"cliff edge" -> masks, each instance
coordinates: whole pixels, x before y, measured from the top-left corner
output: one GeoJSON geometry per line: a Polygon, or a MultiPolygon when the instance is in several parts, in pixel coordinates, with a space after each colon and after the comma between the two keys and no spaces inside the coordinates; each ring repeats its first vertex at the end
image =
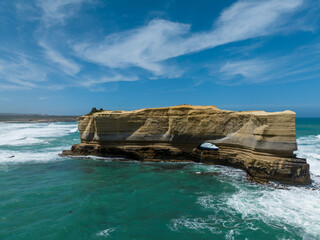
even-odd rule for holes
{"type": "Polygon", "coordinates": [[[71,151],[64,151],[61,155],[91,155],[121,157],[140,160],[159,161],[180,161],[184,160],[199,161],[210,164],[219,164],[228,165],[244,169],[253,179],[266,181],[273,180],[289,183],[300,184],[310,184],[309,167],[305,159],[297,158],[293,152],[297,149],[295,126],[295,113],[291,111],[269,113],[262,111],[246,111],[240,112],[221,110],[214,106],[202,106],[181,105],[170,107],[145,109],[130,111],[101,111],[78,117],[81,143],[73,145],[71,151]],[[220,150],[202,150],[198,147],[205,142],[215,144],[220,150]]]}

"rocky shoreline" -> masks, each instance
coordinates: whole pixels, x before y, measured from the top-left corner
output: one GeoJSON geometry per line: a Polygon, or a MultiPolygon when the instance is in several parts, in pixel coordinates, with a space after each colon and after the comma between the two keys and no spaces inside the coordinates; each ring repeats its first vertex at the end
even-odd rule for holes
{"type": "Polygon", "coordinates": [[[213,106],[200,106],[183,105],[171,107],[137,110],[133,111],[102,111],[89,114],[78,118],[81,143],[73,145],[71,150],[63,151],[62,155],[92,155],[104,157],[121,157],[143,161],[194,161],[209,164],[218,164],[231,166],[243,169],[254,179],[258,181],[276,181],[286,183],[306,185],[310,183],[309,167],[305,159],[297,158],[293,152],[296,150],[295,113],[291,111],[268,113],[261,111],[254,111],[238,112],[221,110],[213,106]],[[198,147],[205,142],[215,144],[220,150],[202,150],[198,147]]]}

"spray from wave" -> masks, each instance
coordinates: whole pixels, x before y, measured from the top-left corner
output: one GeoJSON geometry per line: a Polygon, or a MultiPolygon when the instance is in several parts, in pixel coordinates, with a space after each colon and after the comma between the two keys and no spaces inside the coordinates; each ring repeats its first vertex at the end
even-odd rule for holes
{"type": "Polygon", "coordinates": [[[297,156],[302,158],[306,158],[310,166],[310,171],[312,175],[313,180],[319,183],[320,183],[320,135],[311,135],[309,136],[301,137],[297,139],[298,149],[296,152],[297,156]]]}

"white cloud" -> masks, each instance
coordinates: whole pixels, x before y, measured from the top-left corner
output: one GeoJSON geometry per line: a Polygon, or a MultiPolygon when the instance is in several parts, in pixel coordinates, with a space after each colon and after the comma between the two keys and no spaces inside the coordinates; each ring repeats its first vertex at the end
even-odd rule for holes
{"type": "Polygon", "coordinates": [[[28,89],[38,87],[38,83],[43,82],[47,80],[47,75],[44,69],[31,61],[30,59],[23,55],[13,54],[12,58],[8,59],[0,59],[0,82],[3,89],[18,89],[23,88],[28,89]]]}
{"type": "Polygon", "coordinates": [[[137,66],[149,70],[158,75],[165,71],[164,66],[156,62],[167,58],[168,50],[165,46],[170,47],[172,43],[177,41],[177,36],[188,33],[190,27],[189,25],[162,20],[152,20],[147,26],[117,34],[114,34],[106,37],[104,41],[100,43],[84,44],[77,44],[74,48],[78,54],[88,60],[113,68],[118,68],[132,66],[137,66]]]}
{"type": "Polygon", "coordinates": [[[236,76],[240,76],[244,78],[251,79],[249,80],[254,81],[258,82],[259,81],[259,77],[268,72],[269,69],[271,68],[270,63],[267,62],[259,59],[250,59],[252,60],[247,60],[228,62],[223,65],[220,69],[220,73],[226,77],[225,80],[236,76]]]}
{"type": "Polygon", "coordinates": [[[303,0],[285,0],[281,1],[275,0],[256,1],[250,0],[248,1],[239,1],[223,12],[215,24],[216,28],[214,34],[218,42],[222,43],[226,43],[272,34],[281,29],[285,23],[293,24],[292,22],[288,22],[288,14],[292,13],[299,10],[303,3],[303,0]]]}
{"type": "Polygon", "coordinates": [[[166,75],[166,68],[162,61],[175,57],[204,50],[210,48],[236,41],[268,35],[284,29],[290,18],[289,14],[297,12],[303,3],[303,0],[270,0],[256,1],[248,0],[246,1],[238,1],[230,7],[223,11],[215,23],[213,29],[209,31],[200,33],[194,33],[190,32],[190,25],[158,19],[151,21],[146,26],[123,32],[110,35],[100,42],[96,42],[76,44],[74,48],[77,54],[81,57],[89,61],[113,68],[124,68],[132,66],[137,66],[152,72],[156,75],[166,75]]]}
{"type": "Polygon", "coordinates": [[[28,1],[23,1],[19,2],[19,1],[15,3],[15,4],[17,16],[18,17],[20,21],[39,21],[41,18],[38,8],[36,8],[33,2],[28,1]]]}
{"type": "Polygon", "coordinates": [[[140,79],[136,76],[124,76],[119,74],[115,74],[111,76],[104,76],[99,78],[91,79],[93,78],[88,78],[83,81],[77,83],[80,85],[86,87],[91,87],[99,84],[115,82],[119,82],[123,81],[130,82],[139,80],[140,79]]]}
{"type": "Polygon", "coordinates": [[[73,61],[64,57],[60,53],[56,51],[43,41],[41,41],[40,40],[39,45],[43,47],[45,51],[46,57],[53,62],[59,65],[62,71],[69,75],[73,76],[77,74],[81,69],[80,65],[77,64],[73,61]]]}
{"type": "Polygon", "coordinates": [[[217,77],[219,84],[236,85],[247,83],[251,84],[256,83],[271,82],[278,83],[314,79],[320,79],[320,66],[319,53],[317,52],[316,45],[310,45],[297,50],[290,54],[278,56],[270,56],[266,55],[263,57],[251,59],[239,60],[230,60],[220,66],[218,71],[215,70],[215,66],[213,64],[209,69],[210,75],[217,77]]]}
{"type": "Polygon", "coordinates": [[[87,0],[38,0],[37,2],[39,7],[43,10],[43,14],[42,19],[44,23],[48,26],[50,26],[56,24],[63,24],[65,23],[65,19],[73,15],[77,9],[78,9],[80,4],[86,1],[87,0]]]}

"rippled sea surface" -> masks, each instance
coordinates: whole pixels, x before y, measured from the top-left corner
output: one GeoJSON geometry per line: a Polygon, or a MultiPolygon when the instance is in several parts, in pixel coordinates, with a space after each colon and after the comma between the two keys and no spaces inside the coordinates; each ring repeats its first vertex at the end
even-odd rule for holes
{"type": "Polygon", "coordinates": [[[194,163],[144,163],[132,161],[122,162],[96,158],[86,159],[64,158],[57,156],[64,149],[70,149],[71,145],[80,141],[76,123],[0,124],[0,240],[35,239],[74,239],[116,239],[120,240],[133,239],[177,239],[320,239],[320,119],[297,119],[297,127],[298,157],[306,157],[311,167],[312,185],[307,187],[291,187],[274,184],[274,187],[248,182],[243,171],[228,167],[203,165],[194,163]]]}

